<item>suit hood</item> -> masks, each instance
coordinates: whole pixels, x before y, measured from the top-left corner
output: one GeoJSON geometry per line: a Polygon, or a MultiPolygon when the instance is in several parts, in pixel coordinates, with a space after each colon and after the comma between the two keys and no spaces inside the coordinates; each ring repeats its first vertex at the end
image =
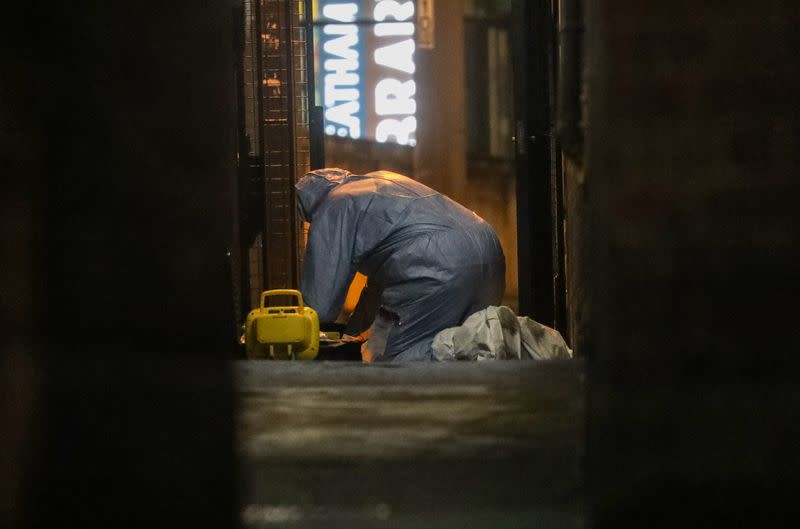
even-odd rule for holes
{"type": "Polygon", "coordinates": [[[295,185],[297,201],[300,214],[305,221],[312,222],[314,214],[330,191],[339,186],[351,173],[345,170],[337,168],[325,168],[306,173],[295,185]]]}

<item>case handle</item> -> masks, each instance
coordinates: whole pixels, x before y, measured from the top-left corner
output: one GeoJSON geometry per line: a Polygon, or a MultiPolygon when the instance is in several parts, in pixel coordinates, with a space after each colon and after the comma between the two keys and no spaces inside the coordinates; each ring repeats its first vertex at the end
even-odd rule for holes
{"type": "Polygon", "coordinates": [[[267,297],[278,296],[293,296],[297,298],[298,302],[298,307],[303,309],[304,304],[301,292],[297,290],[291,289],[276,289],[262,292],[260,299],[260,308],[266,308],[265,304],[267,297]]]}

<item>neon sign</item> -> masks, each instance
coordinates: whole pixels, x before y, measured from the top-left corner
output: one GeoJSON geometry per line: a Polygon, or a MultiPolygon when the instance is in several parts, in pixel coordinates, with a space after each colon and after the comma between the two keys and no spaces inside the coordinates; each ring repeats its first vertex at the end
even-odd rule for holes
{"type": "Polygon", "coordinates": [[[380,142],[393,142],[403,145],[416,145],[416,83],[413,76],[416,70],[414,55],[416,49],[415,34],[415,2],[390,0],[330,1],[320,0],[320,13],[324,19],[320,35],[322,92],[327,134],[357,139],[365,136],[380,142]],[[367,22],[373,34],[367,42],[374,48],[365,54],[358,21],[367,22]],[[367,7],[365,15],[359,16],[363,6],[367,7]]]}

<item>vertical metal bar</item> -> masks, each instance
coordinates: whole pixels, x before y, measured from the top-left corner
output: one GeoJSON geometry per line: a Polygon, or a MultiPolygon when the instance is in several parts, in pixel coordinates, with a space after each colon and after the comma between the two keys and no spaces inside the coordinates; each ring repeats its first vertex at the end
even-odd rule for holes
{"type": "Polygon", "coordinates": [[[261,152],[257,153],[261,158],[261,171],[264,209],[261,242],[262,280],[261,290],[268,290],[270,272],[268,258],[268,231],[270,224],[271,209],[270,204],[269,183],[267,174],[270,169],[270,155],[266,130],[264,108],[264,49],[262,0],[254,0],[255,8],[257,48],[256,71],[258,76],[257,83],[258,102],[257,107],[258,111],[259,145],[261,152]]]}
{"type": "Polygon", "coordinates": [[[285,6],[287,45],[287,67],[288,109],[287,121],[289,132],[287,184],[288,190],[288,199],[286,215],[289,223],[289,240],[291,261],[288,263],[290,284],[294,288],[298,287],[297,268],[298,257],[297,250],[297,218],[295,206],[295,191],[294,186],[296,175],[296,153],[297,145],[296,141],[295,118],[296,88],[294,75],[293,36],[294,25],[292,7],[297,0],[285,0],[285,6]]]}
{"type": "Polygon", "coordinates": [[[311,109],[316,106],[315,62],[314,61],[314,43],[313,4],[313,0],[303,0],[305,9],[305,23],[306,45],[306,66],[307,92],[309,114],[310,116],[311,109]]]}
{"type": "Polygon", "coordinates": [[[310,109],[309,133],[310,135],[310,167],[312,170],[317,169],[321,169],[325,167],[324,130],[324,110],[322,106],[315,106],[310,109]]]}
{"type": "Polygon", "coordinates": [[[514,1],[514,39],[515,111],[517,123],[517,171],[520,311],[547,325],[554,325],[555,315],[553,256],[552,184],[551,87],[551,70],[549,56],[553,52],[550,42],[552,18],[549,0],[514,1]]]}
{"type": "Polygon", "coordinates": [[[551,188],[552,241],[553,297],[553,327],[559,331],[567,339],[566,304],[565,249],[564,237],[565,217],[563,186],[563,171],[561,149],[559,142],[553,140],[551,153],[552,161],[551,188]]]}
{"type": "MultiPolygon", "coordinates": [[[[553,326],[569,341],[566,306],[565,220],[564,187],[564,177],[562,159],[561,142],[554,138],[550,141],[552,146],[551,155],[552,168],[551,179],[551,202],[552,220],[553,291],[554,313],[553,326]]],[[[558,32],[554,30],[558,26],[559,14],[559,0],[550,0],[550,32],[549,36],[550,50],[548,54],[550,77],[550,98],[551,130],[556,126],[555,110],[558,103],[559,70],[557,66],[558,32]]]]}
{"type": "Polygon", "coordinates": [[[230,258],[234,285],[234,306],[236,329],[236,338],[238,342],[239,333],[238,324],[244,320],[249,305],[246,301],[249,288],[248,266],[246,257],[247,240],[242,236],[243,226],[243,206],[246,202],[246,170],[248,150],[246,138],[245,113],[245,68],[244,61],[246,36],[245,35],[245,10],[243,2],[237,2],[234,7],[232,20],[235,49],[235,70],[237,78],[236,95],[238,147],[237,174],[235,190],[232,194],[233,200],[234,223],[233,246],[230,258]],[[231,258],[236,255],[236,259],[231,258]]]}
{"type": "Polygon", "coordinates": [[[515,156],[517,206],[518,270],[519,308],[521,314],[531,314],[533,290],[532,283],[532,249],[529,213],[531,209],[529,188],[530,184],[529,174],[530,170],[528,152],[528,133],[527,108],[529,104],[528,91],[528,56],[531,52],[528,45],[528,27],[527,23],[529,6],[526,0],[514,0],[512,6],[512,65],[514,81],[515,156]]]}
{"type": "Polygon", "coordinates": [[[583,141],[583,132],[580,127],[581,113],[580,93],[581,89],[581,45],[584,29],[582,18],[582,6],[580,0],[560,0],[559,5],[562,21],[559,27],[559,40],[560,50],[558,67],[560,80],[560,86],[557,110],[557,134],[567,154],[575,158],[580,159],[583,141]]]}
{"type": "Polygon", "coordinates": [[[310,169],[320,169],[325,166],[324,147],[324,111],[322,106],[318,106],[316,100],[316,82],[315,78],[314,39],[313,0],[304,0],[306,8],[306,42],[308,93],[309,131],[310,169]]]}

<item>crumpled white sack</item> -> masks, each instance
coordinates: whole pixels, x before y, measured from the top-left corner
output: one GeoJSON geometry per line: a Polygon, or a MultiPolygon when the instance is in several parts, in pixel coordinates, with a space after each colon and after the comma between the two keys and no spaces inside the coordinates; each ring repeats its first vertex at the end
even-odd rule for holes
{"type": "Polygon", "coordinates": [[[436,335],[432,344],[432,353],[435,360],[533,360],[566,359],[572,358],[572,350],[568,347],[560,333],[527,317],[517,317],[513,310],[506,306],[491,306],[469,316],[461,326],[445,329],[436,335]]]}

